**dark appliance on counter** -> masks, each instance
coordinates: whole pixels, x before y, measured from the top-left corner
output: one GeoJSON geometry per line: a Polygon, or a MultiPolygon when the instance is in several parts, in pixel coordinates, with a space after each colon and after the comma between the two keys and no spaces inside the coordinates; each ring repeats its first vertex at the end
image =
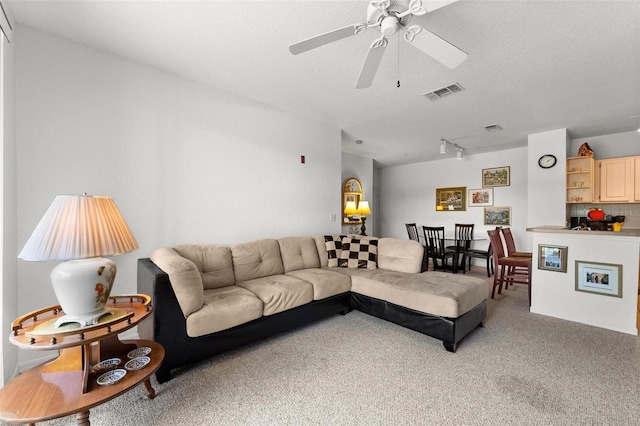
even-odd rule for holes
{"type": "Polygon", "coordinates": [[[586,217],[571,217],[570,221],[571,229],[578,227],[586,229],[587,228],[593,231],[613,231],[613,223],[623,223],[625,219],[625,216],[612,216],[614,217],[607,216],[607,218],[600,220],[593,220],[586,217]]]}

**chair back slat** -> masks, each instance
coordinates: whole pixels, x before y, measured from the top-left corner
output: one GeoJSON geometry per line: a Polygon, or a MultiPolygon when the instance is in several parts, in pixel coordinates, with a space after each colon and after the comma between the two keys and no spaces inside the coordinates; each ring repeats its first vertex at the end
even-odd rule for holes
{"type": "Polygon", "coordinates": [[[501,258],[505,257],[504,247],[502,241],[499,229],[494,229],[496,230],[491,230],[487,231],[490,241],[490,245],[493,250],[494,254],[494,261],[497,267],[497,261],[501,258]]]}
{"type": "Polygon", "coordinates": [[[457,250],[461,252],[469,249],[473,238],[474,224],[459,224],[455,223],[455,243],[457,250]]]}
{"type": "Polygon", "coordinates": [[[502,228],[502,232],[504,236],[505,243],[507,248],[507,254],[509,257],[513,253],[517,251],[515,245],[514,239],[511,231],[510,228],[502,228]]]}
{"type": "Polygon", "coordinates": [[[416,223],[408,223],[406,224],[405,224],[408,234],[410,240],[419,241],[418,231],[416,223]]]}
{"type": "Polygon", "coordinates": [[[444,236],[444,227],[431,227],[423,226],[423,231],[426,245],[429,251],[433,255],[440,256],[444,254],[445,249],[444,236]]]}

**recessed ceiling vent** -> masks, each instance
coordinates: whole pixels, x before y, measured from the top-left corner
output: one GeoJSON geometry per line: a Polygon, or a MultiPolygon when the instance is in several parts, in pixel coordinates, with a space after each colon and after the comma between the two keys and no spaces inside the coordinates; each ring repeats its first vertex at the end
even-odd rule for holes
{"type": "Polygon", "coordinates": [[[432,101],[435,101],[441,98],[464,90],[462,86],[457,83],[455,83],[445,87],[426,93],[423,95],[432,101]]]}
{"type": "Polygon", "coordinates": [[[485,126],[485,129],[489,132],[494,132],[502,130],[502,128],[500,125],[496,124],[492,124],[492,125],[485,126]]]}

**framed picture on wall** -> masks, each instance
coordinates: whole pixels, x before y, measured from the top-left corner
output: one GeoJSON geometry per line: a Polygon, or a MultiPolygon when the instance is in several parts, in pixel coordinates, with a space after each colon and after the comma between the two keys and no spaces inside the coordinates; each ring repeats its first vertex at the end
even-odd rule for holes
{"type": "Polygon", "coordinates": [[[510,186],[510,166],[503,166],[501,167],[482,169],[482,188],[491,187],[510,186]]]}
{"type": "Polygon", "coordinates": [[[622,265],[618,264],[601,263],[576,260],[576,279],[575,290],[579,291],[595,293],[615,297],[622,298],[622,287],[621,283],[622,265]]]}
{"type": "Polygon", "coordinates": [[[484,207],[484,224],[487,225],[499,225],[497,226],[511,225],[511,207],[484,207]]]}
{"type": "Polygon", "coordinates": [[[436,188],[436,211],[462,211],[466,210],[466,199],[467,187],[451,187],[449,188],[436,188]]]}
{"type": "Polygon", "coordinates": [[[568,247],[564,246],[559,246],[539,244],[538,249],[539,254],[538,269],[542,269],[547,270],[566,273],[567,269],[567,255],[568,247]]]}
{"type": "Polygon", "coordinates": [[[493,188],[482,188],[480,189],[469,189],[468,201],[470,207],[491,206],[493,205],[493,188]]]}

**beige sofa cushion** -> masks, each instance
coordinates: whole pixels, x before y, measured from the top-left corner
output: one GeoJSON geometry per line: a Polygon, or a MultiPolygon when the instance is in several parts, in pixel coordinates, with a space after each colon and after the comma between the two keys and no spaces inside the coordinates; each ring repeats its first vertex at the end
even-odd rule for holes
{"type": "Polygon", "coordinates": [[[378,245],[378,268],[387,270],[410,273],[419,273],[421,269],[424,252],[424,248],[419,242],[411,240],[406,240],[391,238],[380,238],[378,245]]]}
{"type": "Polygon", "coordinates": [[[349,274],[352,280],[352,292],[383,300],[421,312],[451,318],[457,318],[472,309],[488,297],[488,287],[483,280],[467,276],[440,272],[429,272],[414,274],[384,270],[350,269],[342,269],[341,272],[349,274]]]}
{"type": "Polygon", "coordinates": [[[281,258],[279,244],[275,239],[266,239],[257,241],[235,245],[231,247],[234,271],[236,282],[241,282],[266,276],[284,274],[284,269],[281,258]]]}
{"type": "Polygon", "coordinates": [[[158,248],[151,254],[150,259],[161,269],[168,274],[172,287],[176,295],[179,304],[185,318],[202,307],[204,300],[204,290],[200,272],[195,264],[191,261],[183,257],[172,248],[158,248]]]}
{"type": "Polygon", "coordinates": [[[251,292],[243,288],[235,286],[204,290],[204,302],[202,308],[188,316],[186,320],[186,324],[187,334],[191,337],[196,337],[223,330],[248,322],[261,317],[263,310],[263,303],[251,292]]]}
{"type": "Polygon", "coordinates": [[[264,316],[275,314],[313,301],[313,286],[309,283],[293,276],[283,275],[272,275],[236,283],[236,285],[244,288],[255,294],[264,303],[263,314],[264,316]]]}
{"type": "Polygon", "coordinates": [[[320,268],[320,262],[315,242],[312,237],[286,237],[278,240],[285,274],[287,272],[310,268],[320,268]]]}
{"type": "Polygon", "coordinates": [[[311,283],[313,287],[313,300],[320,300],[332,296],[350,291],[351,287],[351,278],[347,275],[336,272],[331,270],[315,268],[306,269],[289,272],[287,274],[311,283]]]}
{"type": "Polygon", "coordinates": [[[177,253],[193,262],[201,273],[204,290],[223,287],[235,284],[235,280],[231,252],[229,247],[214,245],[180,245],[173,248],[177,253]]]}

